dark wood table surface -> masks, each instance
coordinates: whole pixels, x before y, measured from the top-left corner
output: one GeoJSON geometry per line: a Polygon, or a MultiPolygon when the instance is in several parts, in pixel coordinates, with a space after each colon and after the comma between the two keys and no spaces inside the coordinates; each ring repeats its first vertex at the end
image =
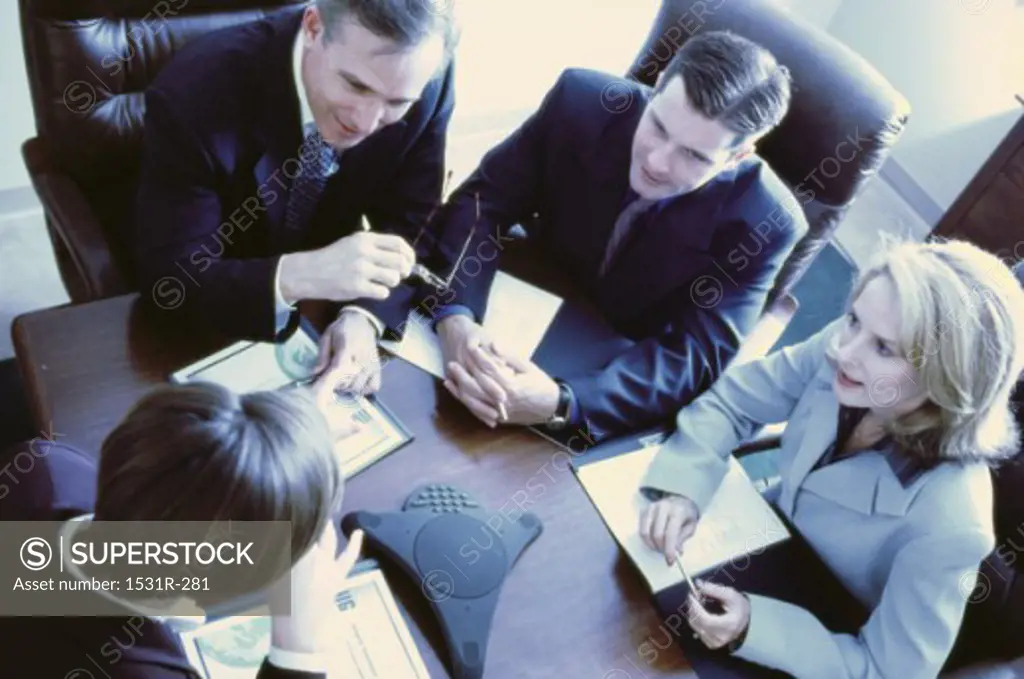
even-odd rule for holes
{"type": "MultiPolygon", "coordinates": [[[[492,511],[518,512],[515,501],[541,518],[544,533],[525,552],[504,583],[487,651],[485,679],[630,679],[695,676],[676,645],[659,651],[650,641],[665,647],[667,638],[640,577],[632,571],[585,494],[554,445],[522,429],[491,430],[476,421],[429,375],[397,359],[386,364],[381,399],[415,435],[414,442],[348,481],[344,510],[395,511],[413,487],[425,482],[449,482],[475,494],[492,511]]],[[[56,308],[19,316],[13,327],[15,346],[38,427],[51,427],[60,439],[93,452],[125,412],[144,392],[166,381],[171,372],[227,344],[222,340],[169,326],[135,294],[83,305],[56,308]]],[[[432,677],[448,677],[442,635],[418,587],[397,569],[385,564],[385,572],[402,606],[432,677]]]]}

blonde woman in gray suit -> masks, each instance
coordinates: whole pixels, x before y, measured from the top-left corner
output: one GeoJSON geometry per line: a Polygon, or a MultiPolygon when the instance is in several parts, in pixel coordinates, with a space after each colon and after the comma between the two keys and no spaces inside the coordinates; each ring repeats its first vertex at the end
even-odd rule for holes
{"type": "Polygon", "coordinates": [[[782,601],[708,583],[698,589],[721,604],[725,613],[711,614],[690,596],[690,625],[709,648],[728,647],[736,656],[800,677],[912,678],[937,677],[954,643],[979,564],[994,548],[992,489],[988,465],[1016,451],[1017,432],[1009,406],[1010,393],[1024,365],[1024,293],[1008,268],[998,258],[964,242],[895,245],[864,272],[851,295],[848,313],[805,342],[751,362],[731,366],[712,388],[679,413],[676,432],[653,459],[640,489],[655,500],[642,514],[639,529],[646,544],[674,562],[724,476],[731,451],[763,424],[787,422],[778,457],[781,482],[775,502],[834,574],[873,613],[857,635],[832,633],[807,610],[782,601]]]}

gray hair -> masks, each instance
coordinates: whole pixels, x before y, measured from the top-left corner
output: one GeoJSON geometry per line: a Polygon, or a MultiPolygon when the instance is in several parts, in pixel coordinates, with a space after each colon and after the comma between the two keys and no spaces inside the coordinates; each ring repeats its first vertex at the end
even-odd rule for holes
{"type": "Polygon", "coordinates": [[[323,20],[326,41],[332,40],[340,23],[346,19],[353,18],[375,34],[392,42],[401,50],[417,46],[434,35],[439,35],[443,40],[446,64],[451,58],[459,39],[459,31],[454,16],[454,0],[316,0],[315,4],[323,20]]]}
{"type": "Polygon", "coordinates": [[[706,118],[718,121],[737,134],[736,146],[766,133],[779,124],[787,112],[791,97],[791,77],[787,68],[779,64],[770,52],[756,43],[727,31],[712,31],[695,36],[683,44],[664,70],[655,92],[661,92],[675,76],[681,76],[689,103],[706,118]]]}

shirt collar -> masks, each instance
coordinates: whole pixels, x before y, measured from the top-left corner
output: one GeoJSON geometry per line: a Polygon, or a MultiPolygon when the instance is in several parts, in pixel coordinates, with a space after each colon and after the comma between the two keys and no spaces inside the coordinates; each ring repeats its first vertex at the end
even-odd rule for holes
{"type": "Polygon", "coordinates": [[[299,103],[301,125],[304,131],[310,123],[314,123],[314,117],[309,105],[302,77],[302,58],[304,50],[302,36],[302,28],[300,24],[294,44],[293,51],[293,70],[295,85],[299,103]]]}
{"type": "MultiPolygon", "coordinates": [[[[886,436],[868,449],[882,455],[896,478],[904,489],[908,487],[928,468],[923,463],[900,453],[895,445],[891,436],[886,436]]],[[[849,437],[859,421],[867,412],[867,408],[856,408],[840,406],[840,410],[837,445],[843,437],[849,437]]]]}
{"type": "Polygon", "coordinates": [[[895,448],[895,446],[890,443],[885,449],[882,454],[894,475],[900,483],[902,487],[906,489],[926,471],[927,467],[919,461],[908,457],[899,453],[895,448]]]}

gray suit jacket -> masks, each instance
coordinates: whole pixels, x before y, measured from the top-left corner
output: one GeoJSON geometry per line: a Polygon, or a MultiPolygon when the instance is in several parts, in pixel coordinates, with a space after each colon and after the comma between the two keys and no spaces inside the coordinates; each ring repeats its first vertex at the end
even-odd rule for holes
{"type": "Polygon", "coordinates": [[[928,470],[914,468],[891,451],[867,451],[812,471],[815,464],[835,438],[839,406],[831,386],[835,371],[825,357],[825,347],[842,322],[838,320],[804,343],[783,349],[757,361],[732,365],[711,389],[678,414],[678,429],[654,458],[641,487],[689,496],[703,511],[723,478],[731,451],[763,424],[788,421],[778,458],[783,483],[777,504],[838,578],[873,614],[857,635],[833,634],[805,609],[768,597],[751,595],[752,611],[748,635],[737,656],[801,677],[836,679],[841,677],[914,679],[937,676],[954,643],[980,562],[994,547],[991,475],[984,465],[947,462],[928,470]]]}

